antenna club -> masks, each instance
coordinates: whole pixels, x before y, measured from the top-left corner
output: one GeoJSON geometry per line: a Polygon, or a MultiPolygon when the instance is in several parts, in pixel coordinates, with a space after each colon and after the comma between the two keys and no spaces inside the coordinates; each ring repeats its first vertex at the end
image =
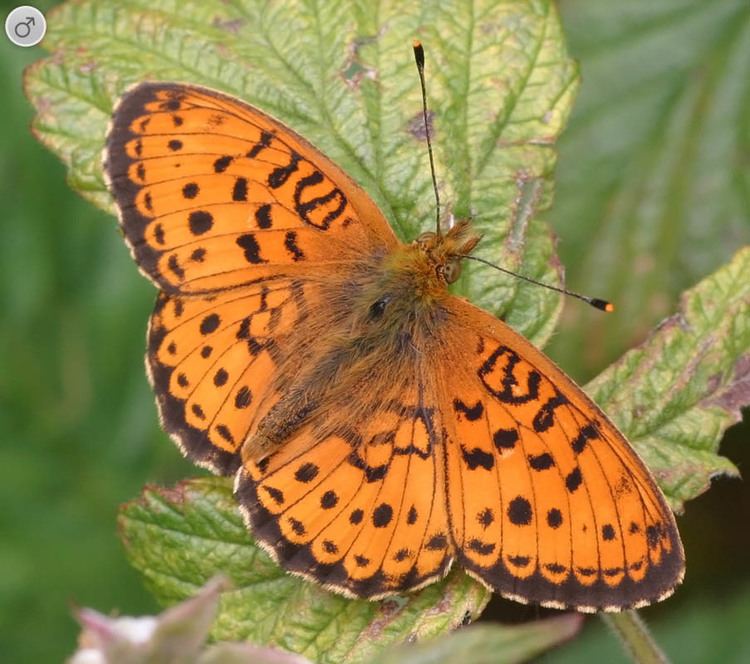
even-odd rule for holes
{"type": "Polygon", "coordinates": [[[590,298],[590,304],[596,308],[602,311],[609,313],[613,312],[615,309],[614,305],[611,302],[597,298],[590,298]]]}
{"type": "Polygon", "coordinates": [[[424,50],[421,41],[415,38],[412,43],[415,58],[417,65],[420,70],[424,68],[424,64],[425,60],[424,55],[424,50]]]}

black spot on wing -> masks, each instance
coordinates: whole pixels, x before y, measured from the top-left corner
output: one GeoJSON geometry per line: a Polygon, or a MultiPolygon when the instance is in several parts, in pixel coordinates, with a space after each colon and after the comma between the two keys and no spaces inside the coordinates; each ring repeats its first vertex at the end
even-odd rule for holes
{"type": "Polygon", "coordinates": [[[598,426],[596,422],[589,422],[580,429],[576,437],[571,444],[573,451],[577,454],[582,453],[586,447],[589,441],[597,439],[600,437],[598,426]]]}
{"type": "Polygon", "coordinates": [[[244,234],[236,238],[236,244],[242,248],[244,252],[244,256],[246,261],[251,264],[262,264],[268,262],[260,254],[260,247],[255,237],[251,232],[247,234],[244,234]]]}
{"type": "Polygon", "coordinates": [[[510,501],[507,512],[510,522],[519,526],[525,526],[531,523],[533,514],[531,505],[527,499],[521,496],[517,496],[510,501]]]}
{"type": "Polygon", "coordinates": [[[484,407],[480,399],[475,404],[470,406],[466,404],[460,399],[456,398],[453,402],[453,406],[456,413],[463,417],[468,421],[475,421],[481,418],[484,412],[484,407]]]}
{"type": "Polygon", "coordinates": [[[461,445],[462,458],[470,470],[474,470],[479,467],[490,470],[494,467],[494,455],[481,449],[476,447],[468,451],[465,446],[461,445]]]}

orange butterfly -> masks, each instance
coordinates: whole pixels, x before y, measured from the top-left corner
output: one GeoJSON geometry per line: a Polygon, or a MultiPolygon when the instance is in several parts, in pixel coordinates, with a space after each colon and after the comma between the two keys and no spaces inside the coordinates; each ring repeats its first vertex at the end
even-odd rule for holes
{"type": "Polygon", "coordinates": [[[480,240],[466,221],[443,233],[425,233],[408,245],[400,242],[365,191],[308,142],[280,122],[237,99],[207,88],[175,83],[143,83],[126,92],[115,109],[106,147],[104,170],[120,212],[120,224],[137,264],[161,291],[149,325],[147,366],[163,425],[187,457],[219,474],[235,475],[235,495],[257,541],[287,570],[348,596],[374,599],[419,588],[445,576],[454,561],[496,592],[519,601],[589,611],[638,607],[668,596],[683,576],[684,555],[673,515],[644,464],[602,411],[549,359],[501,321],[448,291],[462,260],[480,240]]]}

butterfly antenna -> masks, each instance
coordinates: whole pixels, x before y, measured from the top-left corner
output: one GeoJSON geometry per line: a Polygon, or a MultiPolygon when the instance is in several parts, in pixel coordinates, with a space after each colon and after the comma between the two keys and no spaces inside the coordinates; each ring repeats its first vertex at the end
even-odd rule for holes
{"type": "Polygon", "coordinates": [[[424,50],[420,41],[415,39],[413,42],[413,49],[420,81],[423,111],[423,118],[429,157],[433,187],[436,201],[436,233],[438,237],[441,235],[440,228],[440,202],[437,183],[435,165],[430,133],[430,126],[428,120],[428,115],[424,68],[425,61],[424,54],[424,50]]]}
{"type": "Polygon", "coordinates": [[[523,280],[583,301],[595,308],[608,313],[614,311],[614,305],[608,301],[598,298],[591,297],[535,280],[529,277],[510,271],[482,258],[470,255],[463,255],[459,257],[476,261],[494,268],[502,272],[516,277],[523,280]]]}

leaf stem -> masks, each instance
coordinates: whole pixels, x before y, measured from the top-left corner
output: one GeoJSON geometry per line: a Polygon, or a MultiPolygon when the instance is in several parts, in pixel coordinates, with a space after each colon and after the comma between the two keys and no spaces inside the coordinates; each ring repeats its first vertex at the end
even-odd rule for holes
{"type": "Polygon", "coordinates": [[[645,623],[636,610],[613,614],[602,614],[601,618],[620,639],[624,648],[636,664],[669,664],[669,660],[653,638],[645,623]]]}

